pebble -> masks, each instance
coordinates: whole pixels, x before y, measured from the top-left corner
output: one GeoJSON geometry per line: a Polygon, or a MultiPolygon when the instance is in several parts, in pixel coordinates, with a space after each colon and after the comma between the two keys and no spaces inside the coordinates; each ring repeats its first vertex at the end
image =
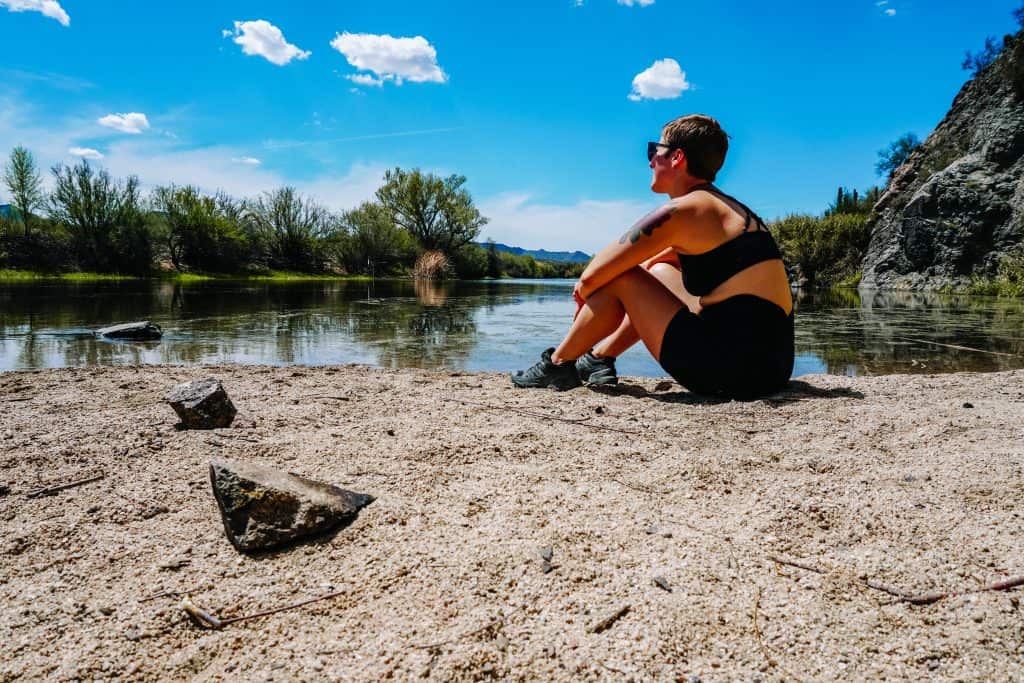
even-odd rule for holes
{"type": "Polygon", "coordinates": [[[974,408],[973,404],[969,402],[964,402],[963,404],[963,408],[968,409],[970,409],[974,408]]]}
{"type": "Polygon", "coordinates": [[[550,562],[553,557],[553,547],[541,547],[538,552],[541,558],[546,562],[550,562]]]}
{"type": "Polygon", "coordinates": [[[130,628],[125,631],[125,637],[130,641],[136,642],[140,640],[141,635],[138,629],[134,628],[130,628]]]}
{"type": "Polygon", "coordinates": [[[668,582],[664,577],[660,576],[655,576],[652,580],[655,585],[663,590],[667,592],[672,592],[672,589],[668,582]]]}
{"type": "Polygon", "coordinates": [[[644,528],[644,532],[649,535],[652,535],[658,533],[658,525],[650,525],[644,528]]]}
{"type": "Polygon", "coordinates": [[[510,643],[509,639],[503,635],[499,635],[495,640],[495,644],[498,649],[502,651],[506,651],[510,643]]]}
{"type": "Polygon", "coordinates": [[[10,492],[10,487],[6,485],[0,485],[0,495],[8,495],[10,492]]]}
{"type": "Polygon", "coordinates": [[[388,429],[387,432],[388,436],[395,436],[395,430],[393,429],[388,429]]]}

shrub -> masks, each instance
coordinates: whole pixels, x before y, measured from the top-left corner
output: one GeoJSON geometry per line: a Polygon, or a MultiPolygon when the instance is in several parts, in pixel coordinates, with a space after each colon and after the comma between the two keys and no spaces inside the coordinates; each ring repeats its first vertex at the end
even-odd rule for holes
{"type": "Polygon", "coordinates": [[[965,57],[961,65],[963,70],[971,71],[973,76],[977,76],[994,61],[999,54],[1001,49],[996,43],[996,39],[990,35],[985,41],[984,48],[976,53],[966,52],[965,57]]]}
{"type": "Polygon", "coordinates": [[[877,175],[881,177],[891,178],[897,169],[908,159],[910,155],[921,143],[918,137],[912,133],[907,133],[891,143],[889,147],[878,152],[878,160],[875,167],[877,175]]]}
{"type": "Polygon", "coordinates": [[[449,259],[441,252],[437,250],[424,252],[417,260],[413,269],[413,277],[417,279],[434,280],[440,280],[448,278],[452,275],[453,269],[449,259]]]}
{"type": "Polygon", "coordinates": [[[1010,297],[1024,297],[1024,243],[1020,243],[1003,255],[995,278],[976,278],[968,289],[969,293],[983,295],[1010,297]]]}
{"type": "Polygon", "coordinates": [[[870,230],[867,216],[859,214],[832,214],[821,218],[807,215],[793,215],[775,222],[770,226],[776,236],[787,265],[797,268],[810,285],[819,286],[836,283],[852,277],[858,272],[870,239],[870,230]]]}
{"type": "Polygon", "coordinates": [[[474,243],[468,243],[457,250],[453,256],[453,265],[456,276],[461,279],[481,279],[488,275],[489,261],[488,252],[482,247],[474,243]]]}

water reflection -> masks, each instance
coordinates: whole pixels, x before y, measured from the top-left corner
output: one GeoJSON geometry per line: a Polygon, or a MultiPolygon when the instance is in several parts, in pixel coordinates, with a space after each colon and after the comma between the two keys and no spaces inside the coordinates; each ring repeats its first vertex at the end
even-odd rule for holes
{"type": "MultiPolygon", "coordinates": [[[[227,362],[284,364],[367,363],[389,368],[410,367],[508,371],[532,364],[541,349],[558,341],[572,316],[571,281],[427,282],[394,281],[287,283],[218,282],[0,283],[0,370],[47,367],[144,363],[204,363],[227,362]],[[114,323],[148,318],[164,326],[165,338],[159,343],[133,344],[96,340],[87,330],[114,323]]],[[[1024,319],[1022,302],[921,293],[877,292],[859,295],[853,290],[826,294],[804,294],[797,297],[797,373],[826,372],[849,375],[970,370],[997,370],[1024,367],[1024,319]],[[932,345],[929,341],[1009,354],[998,355],[932,345]]],[[[664,374],[642,348],[625,353],[618,364],[623,374],[660,376],[664,374]]]]}

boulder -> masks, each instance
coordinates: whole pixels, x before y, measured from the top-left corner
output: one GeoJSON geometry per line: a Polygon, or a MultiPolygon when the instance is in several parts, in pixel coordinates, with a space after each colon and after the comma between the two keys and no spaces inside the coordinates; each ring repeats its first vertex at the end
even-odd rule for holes
{"type": "Polygon", "coordinates": [[[359,510],[372,502],[375,498],[257,464],[217,459],[210,463],[210,474],[213,491],[219,506],[227,536],[236,549],[247,552],[260,551],[281,547],[297,540],[327,533],[354,520],[359,510]]]}
{"type": "Polygon", "coordinates": [[[893,175],[875,207],[871,220],[871,237],[862,266],[861,289],[939,290],[969,286],[974,278],[995,276],[1002,257],[1024,239],[1024,32],[1006,38],[1000,56],[961,88],[945,118],[893,175]]]}
{"type": "Polygon", "coordinates": [[[165,398],[177,414],[186,428],[193,429],[210,429],[228,427],[238,412],[218,379],[210,377],[176,386],[165,398]]]}
{"type": "Polygon", "coordinates": [[[158,324],[148,321],[125,323],[107,327],[96,330],[96,335],[104,338],[135,341],[148,341],[161,339],[162,335],[162,329],[158,324]]]}

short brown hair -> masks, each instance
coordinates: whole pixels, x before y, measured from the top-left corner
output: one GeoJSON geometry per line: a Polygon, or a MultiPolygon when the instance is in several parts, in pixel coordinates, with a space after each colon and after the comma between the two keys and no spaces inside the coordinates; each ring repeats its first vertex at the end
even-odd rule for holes
{"type": "Polygon", "coordinates": [[[683,149],[686,156],[690,175],[712,182],[723,165],[728,148],[728,136],[715,118],[699,114],[693,114],[673,119],[662,128],[666,144],[683,149]]]}

